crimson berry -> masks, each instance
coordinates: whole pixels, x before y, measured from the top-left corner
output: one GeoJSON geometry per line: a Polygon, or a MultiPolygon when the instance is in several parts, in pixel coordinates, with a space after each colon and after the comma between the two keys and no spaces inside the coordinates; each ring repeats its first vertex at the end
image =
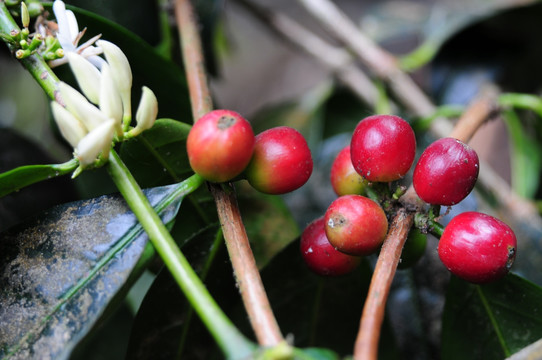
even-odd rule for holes
{"type": "Polygon", "coordinates": [[[192,126],[187,139],[187,151],[191,167],[194,171],[205,179],[212,182],[222,182],[230,180],[241,174],[251,160],[255,142],[255,137],[249,122],[236,112],[228,110],[213,110],[202,117],[192,126]]]}
{"type": "Polygon", "coordinates": [[[476,182],[479,171],[479,161],[476,152],[466,144],[454,138],[443,138],[434,142],[426,148],[420,157],[414,171],[413,178],[413,185],[419,197],[424,201],[431,204],[450,206],[458,203],[464,199],[472,190],[476,182]]]}
{"type": "Polygon", "coordinates": [[[313,163],[310,150],[306,141],[302,135],[296,130],[292,128],[284,126],[269,129],[257,135],[253,155],[251,160],[245,172],[246,177],[249,183],[258,191],[269,194],[282,194],[290,192],[297,189],[306,183],[312,173],[313,167],[313,163]]]}
{"type": "Polygon", "coordinates": [[[368,183],[367,180],[357,173],[352,164],[350,152],[350,146],[346,146],[337,155],[332,165],[330,174],[331,184],[336,194],[339,196],[351,194],[362,194],[368,183]]]}
{"type": "Polygon", "coordinates": [[[330,244],[326,236],[324,228],[324,218],[320,217],[312,222],[306,227],[301,236],[300,249],[303,258],[308,267],[314,272],[320,275],[331,276],[343,275],[351,272],[362,262],[360,257],[348,255],[338,251],[330,244]]]}
{"type": "Polygon", "coordinates": [[[392,115],[375,115],[366,118],[359,122],[354,131],[351,142],[351,156],[353,165],[357,172],[371,182],[387,182],[397,180],[403,177],[409,170],[415,158],[416,146],[416,141],[414,132],[408,123],[400,117],[392,115]]]}
{"type": "Polygon", "coordinates": [[[445,228],[438,246],[438,254],[444,265],[455,275],[467,281],[474,283],[487,283],[498,279],[507,274],[513,263],[516,255],[517,241],[514,233],[508,225],[492,216],[477,212],[465,212],[454,217],[445,228]]]}
{"type": "Polygon", "coordinates": [[[339,251],[352,255],[368,255],[376,252],[382,244],[387,233],[388,227],[388,223],[385,212],[376,202],[368,198],[358,195],[344,195],[333,201],[328,208],[325,214],[325,231],[330,243],[339,251]]]}

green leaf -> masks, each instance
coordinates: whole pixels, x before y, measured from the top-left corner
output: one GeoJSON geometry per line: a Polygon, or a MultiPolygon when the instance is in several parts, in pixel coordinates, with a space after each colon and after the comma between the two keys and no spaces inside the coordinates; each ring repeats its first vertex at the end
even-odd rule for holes
{"type": "MultiPolygon", "coordinates": [[[[262,271],[262,279],[279,325],[283,334],[293,334],[296,347],[305,348],[317,347],[331,349],[340,356],[351,355],[358,331],[365,298],[367,293],[372,274],[368,261],[363,260],[360,268],[348,275],[337,277],[323,277],[316,275],[309,270],[302,259],[298,240],[293,242],[280,253],[272,259],[262,271]]],[[[379,359],[398,359],[397,349],[394,337],[386,320],[383,325],[379,350],[379,359]]],[[[243,315],[242,310],[238,309],[236,318],[239,322],[243,315]]]]}
{"type": "MultiPolygon", "coordinates": [[[[8,359],[30,358],[35,357],[61,359],[67,358],[75,346],[91,329],[124,285],[128,285],[132,271],[143,271],[136,266],[146,248],[147,237],[133,214],[119,195],[108,195],[93,199],[66,204],[54,208],[35,219],[3,233],[0,239],[0,357],[8,359]]],[[[164,222],[169,222],[176,216],[182,197],[181,184],[145,190],[145,194],[164,222]]]]}
{"type": "Polygon", "coordinates": [[[187,124],[171,119],[158,119],[152,128],[144,132],[139,136],[129,140],[122,145],[120,152],[121,157],[125,163],[130,169],[133,175],[142,187],[149,187],[179,181],[184,177],[193,173],[190,167],[186,150],[186,139],[190,130],[191,126],[187,124]]]}
{"type": "Polygon", "coordinates": [[[258,267],[261,269],[279,252],[300,235],[299,229],[289,210],[281,197],[263,194],[254,190],[247,182],[241,182],[236,185],[239,205],[243,218],[243,222],[245,226],[258,267]]]}
{"type": "MultiPolygon", "coordinates": [[[[209,358],[220,358],[220,351],[202,323],[190,310],[190,305],[167,269],[162,269],[146,294],[135,319],[131,334],[127,358],[136,360],[140,359],[209,358]],[[155,349],[160,349],[158,354],[155,349]],[[180,343],[184,343],[182,349],[180,343]]],[[[215,223],[193,234],[191,238],[187,240],[182,248],[183,252],[191,264],[198,273],[223,310],[231,308],[239,299],[239,294],[236,288],[231,265],[223,241],[216,242],[219,224],[215,223]]]]}
{"type": "Polygon", "coordinates": [[[294,349],[294,355],[296,360],[338,360],[339,356],[334,352],[328,349],[316,348],[307,348],[305,349],[294,349]]]}
{"type": "Polygon", "coordinates": [[[37,165],[32,165],[22,166],[0,174],[0,197],[4,196],[10,193],[21,189],[32,184],[55,177],[67,174],[75,170],[78,165],[78,160],[73,159],[63,164],[37,165]]]}
{"type": "Polygon", "coordinates": [[[460,359],[464,360],[475,359],[482,359],[486,360],[501,359],[509,356],[542,337],[542,312],[540,308],[542,301],[542,288],[515,275],[510,274],[500,281],[485,285],[473,285],[453,277],[448,288],[442,323],[442,359],[460,359]]]}
{"type": "Polygon", "coordinates": [[[512,186],[518,195],[527,198],[531,198],[535,195],[538,188],[542,166],[542,146],[533,139],[531,135],[527,133],[515,111],[511,110],[507,110],[503,112],[505,121],[507,125],[512,146],[511,157],[512,168],[511,172],[512,176],[512,186]]]}

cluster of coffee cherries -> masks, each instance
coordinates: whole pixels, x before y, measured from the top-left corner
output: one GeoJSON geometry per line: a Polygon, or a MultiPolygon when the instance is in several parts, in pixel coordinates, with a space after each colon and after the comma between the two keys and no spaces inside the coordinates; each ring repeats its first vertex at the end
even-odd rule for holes
{"type": "MultiPolygon", "coordinates": [[[[303,258],[310,269],[321,275],[332,276],[342,275],[352,271],[359,265],[361,258],[378,252],[388,232],[388,220],[398,206],[402,206],[400,197],[405,193],[405,187],[397,184],[404,177],[413,165],[416,154],[416,141],[414,132],[408,123],[400,117],[391,115],[375,115],[363,119],[356,127],[349,145],[340,151],[333,163],[331,170],[331,184],[338,198],[331,203],[323,216],[310,223],[302,233],[300,247],[303,258]]],[[[463,200],[473,189],[479,173],[479,161],[476,152],[466,144],[454,138],[442,138],[429,145],[422,153],[413,171],[413,187],[418,197],[426,204],[418,213],[420,221],[410,231],[403,250],[401,266],[406,266],[416,262],[424,254],[427,231],[435,232],[440,235],[438,254],[443,264],[456,276],[473,283],[485,283],[499,279],[508,272],[515,258],[517,243],[514,233],[505,223],[491,216],[477,212],[465,212],[454,217],[443,231],[435,231],[442,228],[436,221],[441,206],[452,206],[463,200]]]]}
{"type": "Polygon", "coordinates": [[[216,183],[245,179],[258,191],[268,194],[283,194],[295,190],[305,184],[311,175],[313,168],[313,163],[310,150],[304,137],[296,130],[290,127],[283,126],[271,128],[255,136],[250,123],[238,113],[233,111],[220,109],[211,111],[200,118],[192,127],[187,137],[187,152],[191,168],[205,180],[216,183]]]}

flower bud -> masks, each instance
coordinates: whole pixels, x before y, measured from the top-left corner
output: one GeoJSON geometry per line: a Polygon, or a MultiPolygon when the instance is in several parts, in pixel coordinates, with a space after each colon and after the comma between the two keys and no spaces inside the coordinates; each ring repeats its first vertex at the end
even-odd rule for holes
{"type": "Polygon", "coordinates": [[[99,40],[95,43],[100,47],[101,47],[108,63],[111,68],[111,74],[122,99],[124,114],[127,115],[131,115],[131,97],[132,75],[130,65],[126,56],[118,46],[108,41],[103,40],[99,40]]]}
{"type": "Polygon", "coordinates": [[[59,89],[63,100],[68,110],[78,118],[85,126],[90,131],[91,131],[103,123],[110,119],[95,106],[90,103],[85,97],[76,90],[64,82],[59,82],[59,89]]]}
{"type": "Polygon", "coordinates": [[[87,134],[87,130],[81,122],[66,109],[58,103],[53,101],[51,105],[53,116],[63,137],[68,141],[73,148],[75,148],[81,139],[87,134]]]}
{"type": "Polygon", "coordinates": [[[142,89],[142,95],[136,114],[136,118],[137,124],[135,128],[130,131],[130,136],[136,136],[142,132],[152,127],[156,119],[158,111],[158,103],[155,94],[148,88],[144,86],[142,89]]]}
{"type": "Polygon", "coordinates": [[[101,73],[95,66],[82,56],[73,52],[69,52],[66,54],[71,69],[74,74],[80,88],[86,97],[94,104],[98,104],[100,99],[100,93],[101,73]]]}
{"type": "Polygon", "coordinates": [[[76,155],[80,163],[83,167],[92,164],[101,152],[104,158],[108,157],[112,142],[115,129],[114,128],[114,121],[108,120],[87,134],[79,143],[76,150],[76,155]]]}
{"type": "Polygon", "coordinates": [[[30,23],[30,17],[27,6],[26,5],[24,1],[22,1],[21,4],[21,21],[24,28],[28,28],[28,27],[30,23]]]}
{"type": "Polygon", "coordinates": [[[117,133],[120,137],[122,134],[122,120],[123,112],[122,101],[112,76],[110,67],[107,63],[103,63],[101,71],[101,77],[100,100],[99,102],[101,111],[108,117],[114,120],[117,133]]]}

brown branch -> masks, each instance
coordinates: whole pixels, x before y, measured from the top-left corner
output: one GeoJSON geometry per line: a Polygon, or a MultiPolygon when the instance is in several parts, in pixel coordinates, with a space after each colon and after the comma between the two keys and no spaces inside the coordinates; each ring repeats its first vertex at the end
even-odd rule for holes
{"type": "Polygon", "coordinates": [[[187,78],[194,122],[213,109],[213,104],[208,85],[200,35],[198,29],[196,15],[193,10],[190,1],[178,0],[175,3],[175,14],[179,28],[179,34],[181,39],[182,53],[186,76],[187,78]]]}
{"type": "Polygon", "coordinates": [[[350,88],[355,95],[363,102],[375,108],[378,101],[378,90],[369,77],[355,64],[355,60],[349,52],[342,48],[331,45],[309,30],[304,27],[294,20],[286,15],[247,0],[236,0],[240,5],[263,23],[270,25],[270,29],[275,31],[275,33],[295,46],[311,56],[330,71],[334,73],[341,82],[350,88]]]}
{"type": "MultiPolygon", "coordinates": [[[[274,316],[261,279],[240,214],[232,185],[223,185],[228,187],[226,191],[216,184],[210,184],[210,189],[215,201],[225,240],[243,302],[259,344],[265,346],[276,346],[284,340],[274,316]]],[[[194,122],[212,109],[212,100],[208,86],[196,16],[189,0],[175,0],[175,11],[182,43],[183,58],[188,82],[194,122]]]]}
{"type": "Polygon", "coordinates": [[[491,90],[487,90],[486,92],[471,102],[471,103],[463,113],[454,127],[453,131],[447,136],[458,139],[465,143],[469,142],[476,132],[487,120],[491,118],[497,109],[497,95],[495,91],[491,90]]]}
{"type": "Polygon", "coordinates": [[[368,360],[377,359],[380,332],[385,312],[387,298],[390,290],[391,284],[400,260],[401,252],[414,219],[414,213],[408,213],[404,208],[400,208],[397,212],[390,225],[390,229],[380,252],[372,279],[367,297],[365,302],[359,330],[354,349],[354,359],[361,360],[368,360]]]}

